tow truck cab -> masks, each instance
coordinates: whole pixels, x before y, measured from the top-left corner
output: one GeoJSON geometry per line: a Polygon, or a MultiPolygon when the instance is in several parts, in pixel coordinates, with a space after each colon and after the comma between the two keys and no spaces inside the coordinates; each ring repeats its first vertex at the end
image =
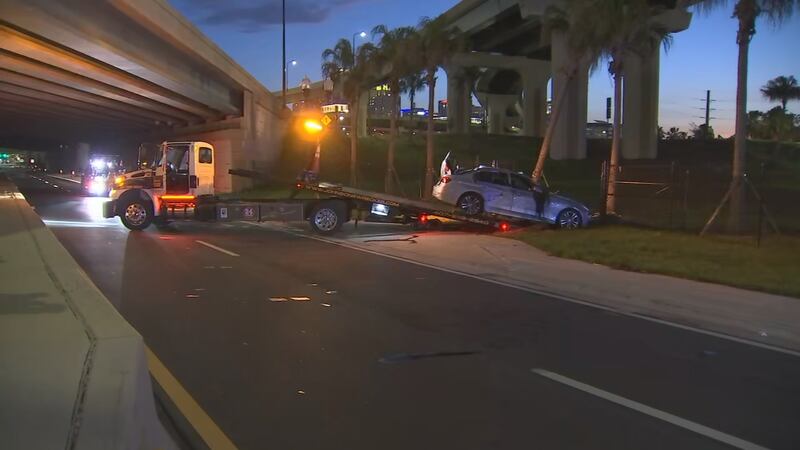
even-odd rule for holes
{"type": "Polygon", "coordinates": [[[118,216],[126,227],[132,230],[142,230],[155,221],[164,222],[171,211],[193,209],[199,200],[212,197],[214,193],[214,162],[215,158],[213,146],[205,142],[191,141],[193,142],[164,142],[156,148],[141,146],[139,152],[139,170],[122,174],[114,179],[113,188],[110,193],[111,200],[104,204],[103,215],[107,218],[118,216]]]}

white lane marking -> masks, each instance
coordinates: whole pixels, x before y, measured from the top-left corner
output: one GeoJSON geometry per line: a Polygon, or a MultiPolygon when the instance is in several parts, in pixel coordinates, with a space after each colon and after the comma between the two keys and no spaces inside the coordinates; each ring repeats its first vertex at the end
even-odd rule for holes
{"type": "Polygon", "coordinates": [[[600,389],[553,372],[542,369],[535,368],[530,371],[546,378],[603,399],[688,430],[704,436],[740,449],[753,450],[768,450],[767,448],[722,432],[637,402],[600,389]]]}
{"type": "Polygon", "coordinates": [[[77,184],[81,184],[81,182],[80,180],[76,180],[64,177],[57,176],[53,175],[48,175],[52,178],[56,179],[73,183],[77,184]]]}
{"type": "Polygon", "coordinates": [[[494,284],[512,288],[564,301],[618,314],[623,316],[635,318],[718,338],[751,346],[781,353],[800,358],[800,352],[782,347],[738,337],[722,333],[673,322],[639,313],[630,312],[620,309],[564,296],[554,292],[540,290],[503,281],[496,280],[452,269],[442,267],[398,256],[385,254],[350,244],[346,242],[307,234],[301,230],[264,223],[261,227],[271,230],[282,232],[296,236],[328,243],[346,248],[413,264],[494,284]]]}
{"type": "Polygon", "coordinates": [[[240,255],[231,251],[222,248],[204,241],[198,240],[195,241],[195,242],[228,255],[236,257],[240,256],[240,255]]]}

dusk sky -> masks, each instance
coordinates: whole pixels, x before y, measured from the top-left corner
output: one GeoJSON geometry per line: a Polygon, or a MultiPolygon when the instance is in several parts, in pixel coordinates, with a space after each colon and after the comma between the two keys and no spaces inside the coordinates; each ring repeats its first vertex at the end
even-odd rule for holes
{"type": "MultiPolygon", "coordinates": [[[[659,123],[666,129],[675,125],[687,131],[690,123],[702,123],[705,89],[711,89],[714,109],[711,123],[717,133],[726,136],[732,134],[735,100],[737,49],[735,41],[736,21],[730,17],[733,2],[709,14],[695,13],[689,30],[676,34],[671,48],[661,59],[660,116],[659,123]]],[[[350,39],[354,33],[371,30],[377,23],[392,27],[418,24],[420,17],[439,15],[457,3],[453,0],[427,0],[423,2],[395,0],[331,0],[325,3],[305,0],[287,0],[287,59],[297,59],[298,65],[289,70],[289,85],[296,86],[305,74],[315,81],[320,79],[321,54],[324,49],[333,46],[339,37],[350,39]]],[[[281,49],[280,0],[170,0],[172,4],[270,90],[276,91],[281,89],[281,49]]],[[[779,75],[793,75],[800,78],[800,60],[796,46],[800,39],[800,11],[777,29],[765,21],[760,21],[750,50],[748,109],[766,110],[773,106],[761,97],[759,89],[766,81],[779,75]]],[[[613,94],[613,86],[606,70],[599,70],[590,77],[588,121],[605,119],[605,98],[613,94]]],[[[436,91],[436,100],[446,98],[446,75],[441,71],[436,91]]],[[[789,110],[800,111],[800,103],[790,103],[789,110]]],[[[366,41],[356,36],[357,43],[366,41]]]]}

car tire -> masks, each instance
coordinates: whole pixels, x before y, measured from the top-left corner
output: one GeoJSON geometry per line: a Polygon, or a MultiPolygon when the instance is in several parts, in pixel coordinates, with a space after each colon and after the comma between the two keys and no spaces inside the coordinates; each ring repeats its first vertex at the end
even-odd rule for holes
{"type": "Polygon", "coordinates": [[[137,199],[131,199],[122,204],[122,207],[118,209],[120,218],[124,226],[130,230],[135,231],[140,231],[145,229],[153,222],[154,214],[154,209],[152,203],[148,201],[136,198],[137,199]]]}
{"type": "Polygon", "coordinates": [[[347,220],[346,214],[347,208],[345,202],[333,200],[334,201],[324,201],[317,204],[311,209],[308,219],[312,229],[319,234],[328,235],[338,232],[347,220]]]}
{"type": "Polygon", "coordinates": [[[567,208],[561,211],[560,211],[556,218],[556,226],[561,229],[577,229],[583,227],[583,219],[580,213],[576,209],[572,208],[567,208]]]}
{"type": "Polygon", "coordinates": [[[481,215],[484,211],[484,199],[480,194],[473,192],[468,192],[461,195],[455,204],[466,216],[473,217],[481,215]]]}

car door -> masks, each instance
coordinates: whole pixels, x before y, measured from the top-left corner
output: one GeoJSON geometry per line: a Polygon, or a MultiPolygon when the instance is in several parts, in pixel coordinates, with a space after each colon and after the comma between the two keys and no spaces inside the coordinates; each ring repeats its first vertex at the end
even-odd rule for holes
{"type": "Polygon", "coordinates": [[[484,210],[491,213],[506,214],[511,212],[513,196],[512,191],[507,173],[494,170],[478,170],[475,175],[475,182],[479,185],[481,193],[484,199],[484,210]]]}
{"type": "Polygon", "coordinates": [[[518,215],[529,217],[537,216],[536,200],[534,196],[533,188],[533,184],[531,180],[521,175],[515,174],[510,175],[512,191],[512,211],[518,215]]]}

